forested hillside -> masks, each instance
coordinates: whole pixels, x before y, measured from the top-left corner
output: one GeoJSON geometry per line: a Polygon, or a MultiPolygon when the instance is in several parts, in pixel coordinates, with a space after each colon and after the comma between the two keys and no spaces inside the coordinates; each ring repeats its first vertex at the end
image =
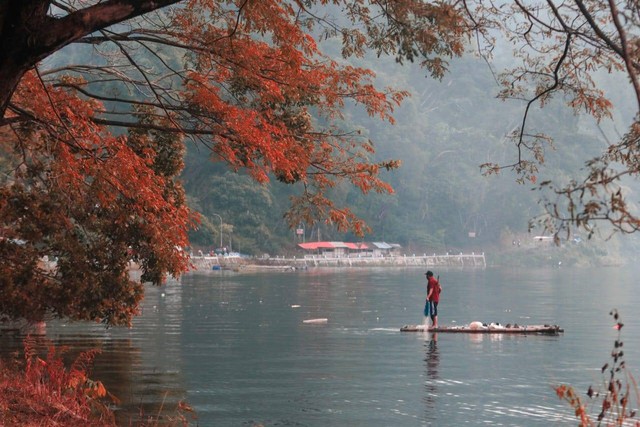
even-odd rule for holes
{"type": "MultiPolygon", "coordinates": [[[[590,116],[577,116],[560,99],[531,113],[529,126],[554,138],[554,149],[547,149],[536,182],[518,183],[516,175],[506,168],[498,175],[484,176],[479,165],[486,163],[510,164],[516,162],[517,150],[508,135],[522,124],[524,102],[497,100],[499,88],[493,71],[485,61],[469,53],[465,57],[451,61],[448,72],[441,81],[434,79],[416,64],[397,64],[392,58],[369,55],[355,64],[374,70],[379,87],[391,86],[412,93],[394,113],[395,125],[368,116],[361,108],[347,105],[342,125],[372,142],[376,149],[374,161],[397,159],[402,163],[398,170],[383,172],[382,176],[395,190],[394,195],[363,193],[347,183],[328,192],[338,204],[346,204],[370,226],[370,232],[363,239],[351,233],[339,233],[331,223],[299,224],[305,236],[296,236],[283,217],[290,205],[290,197],[300,193],[299,186],[282,183],[273,177],[268,184],[258,184],[242,170],[235,171],[223,162],[213,161],[208,148],[188,140],[182,179],[190,207],[201,214],[201,223],[190,233],[191,247],[207,251],[220,247],[255,255],[291,253],[300,240],[386,241],[400,244],[409,252],[486,249],[512,239],[512,235],[526,236],[530,220],[543,211],[540,201],[546,193],[537,190],[538,183],[551,179],[560,184],[582,176],[585,161],[601,152],[608,139],[617,140],[632,117],[624,117],[625,107],[632,111],[631,98],[626,99],[628,82],[607,77],[603,86],[617,107],[613,120],[602,122],[599,128],[590,116]]],[[[76,62],[86,61],[90,49],[68,49],[65,58],[77,58],[76,62]]],[[[165,48],[159,55],[169,64],[178,63],[180,59],[175,52],[165,48]]],[[[339,46],[328,39],[323,49],[339,59],[339,46]]],[[[109,82],[102,84],[102,93],[109,94],[116,90],[109,82]]],[[[106,105],[116,112],[121,106],[106,101],[106,105]]],[[[145,59],[151,67],[158,58],[145,59]]],[[[58,64],[54,58],[48,65],[54,69],[58,64]]]]}
{"type": "MultiPolygon", "coordinates": [[[[365,240],[394,242],[414,251],[437,251],[491,247],[514,234],[526,234],[529,220],[543,211],[539,201],[543,193],[534,190],[539,182],[549,179],[564,181],[578,177],[584,161],[603,148],[603,136],[591,119],[579,117],[560,103],[533,112],[531,119],[534,126],[555,139],[555,150],[547,150],[545,163],[541,168],[536,182],[517,183],[515,175],[506,171],[496,176],[483,176],[479,166],[487,162],[511,164],[517,155],[514,145],[506,136],[522,122],[523,104],[496,100],[498,87],[488,65],[472,55],[452,62],[449,73],[440,81],[430,79],[418,66],[399,65],[388,59],[368,58],[361,65],[374,69],[380,85],[409,90],[412,95],[395,111],[396,125],[370,119],[359,109],[347,109],[344,124],[375,143],[377,160],[398,159],[403,163],[400,169],[382,176],[396,189],[393,195],[364,194],[346,185],[332,191],[333,200],[346,203],[372,227],[365,240]]],[[[275,254],[289,251],[298,239],[282,218],[290,198],[298,189],[275,181],[261,187],[248,177],[230,172],[223,164],[209,162],[207,151],[189,144],[183,178],[191,205],[204,216],[199,229],[190,235],[194,246],[209,249],[220,245],[219,229],[222,218],[223,245],[250,254],[268,253],[275,254]]],[[[338,233],[330,224],[302,224],[306,240],[359,240],[355,235],[338,233]]]]}

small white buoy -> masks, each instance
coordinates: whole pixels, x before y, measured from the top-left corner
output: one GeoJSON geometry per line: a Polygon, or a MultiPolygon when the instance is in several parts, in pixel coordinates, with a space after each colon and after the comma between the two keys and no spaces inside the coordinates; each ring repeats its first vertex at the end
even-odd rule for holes
{"type": "Polygon", "coordinates": [[[329,322],[327,318],[317,318],[315,319],[311,319],[303,320],[303,323],[310,324],[321,324],[329,322]]]}

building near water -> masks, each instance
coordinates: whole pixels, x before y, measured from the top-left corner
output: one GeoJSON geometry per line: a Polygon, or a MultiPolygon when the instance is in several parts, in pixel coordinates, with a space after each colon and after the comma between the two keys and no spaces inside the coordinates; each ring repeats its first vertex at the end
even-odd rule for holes
{"type": "Polygon", "coordinates": [[[391,244],[384,242],[355,242],[321,241],[323,242],[313,242],[299,243],[298,247],[304,251],[305,256],[321,256],[331,258],[336,258],[349,257],[353,258],[368,257],[387,257],[396,255],[397,251],[401,249],[401,245],[397,244],[391,244]]]}

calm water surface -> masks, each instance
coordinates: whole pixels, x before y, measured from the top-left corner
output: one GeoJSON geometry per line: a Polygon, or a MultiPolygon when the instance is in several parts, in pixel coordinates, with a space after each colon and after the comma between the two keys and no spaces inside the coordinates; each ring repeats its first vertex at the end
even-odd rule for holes
{"type": "MultiPolygon", "coordinates": [[[[454,334],[399,333],[400,325],[421,322],[425,288],[423,269],[344,269],[313,269],[303,272],[239,274],[220,272],[192,274],[162,288],[148,288],[143,315],[136,320],[134,329],[104,329],[98,326],[60,323],[49,323],[46,337],[78,349],[102,347],[93,375],[122,400],[120,419],[129,420],[142,408],[148,415],[172,410],[184,398],[198,413],[197,425],[206,426],[459,426],[463,425],[518,426],[577,425],[570,408],[557,399],[551,386],[568,382],[581,391],[601,382],[600,367],[606,362],[617,334],[608,311],[617,307],[622,315],[625,356],[636,377],[640,366],[639,268],[516,270],[501,269],[436,271],[443,285],[440,307],[440,324],[465,324],[472,321],[561,325],[567,331],[561,336],[486,336],[454,334]],[[328,318],[327,324],[303,324],[303,319],[328,318]]],[[[2,337],[3,352],[19,345],[19,338],[2,337]]]]}

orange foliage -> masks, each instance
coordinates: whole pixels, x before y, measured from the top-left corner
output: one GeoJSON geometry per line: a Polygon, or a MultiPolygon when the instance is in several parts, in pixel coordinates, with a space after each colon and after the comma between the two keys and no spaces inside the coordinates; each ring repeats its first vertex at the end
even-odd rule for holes
{"type": "Polygon", "coordinates": [[[150,148],[138,154],[131,145],[134,138],[114,136],[92,121],[97,105],[96,101],[84,100],[65,90],[44,86],[34,73],[26,73],[13,98],[45,124],[31,123],[16,132],[16,167],[11,184],[0,188],[0,215],[3,232],[0,249],[4,261],[0,267],[3,298],[0,302],[0,312],[10,317],[39,321],[47,314],[126,325],[137,312],[143,286],[129,278],[127,269],[129,260],[139,261],[145,270],[142,278],[160,284],[166,272],[176,275],[187,269],[187,257],[175,248],[187,245],[186,232],[191,219],[178,187],[168,193],[178,169],[165,176],[154,168],[155,152],[150,148]],[[38,262],[44,257],[55,258],[56,262],[51,268],[38,262]]]}
{"type": "Polygon", "coordinates": [[[324,193],[346,180],[365,192],[392,193],[391,187],[381,179],[380,172],[398,167],[398,161],[375,162],[373,145],[343,122],[342,110],[348,102],[364,109],[370,116],[392,122],[394,110],[408,94],[401,90],[375,88],[375,73],[323,54],[316,39],[341,38],[345,58],[362,55],[366,49],[397,56],[398,61],[420,59],[433,76],[442,77],[449,57],[461,54],[470,28],[463,16],[463,7],[443,3],[427,4],[418,0],[383,3],[344,0],[296,2],[282,0],[238,1],[228,0],[147,0],[132,2],[69,2],[52,12],[40,2],[37,8],[25,3],[0,4],[0,15],[13,26],[0,28],[0,37],[11,37],[0,54],[0,135],[10,135],[11,145],[2,140],[0,156],[12,165],[2,178],[0,190],[0,316],[26,319],[37,321],[48,315],[128,325],[138,310],[145,281],[161,284],[167,274],[178,275],[189,267],[181,247],[187,245],[186,231],[198,218],[187,210],[183,191],[176,179],[182,168],[180,142],[185,136],[198,140],[235,171],[243,167],[260,184],[273,179],[303,187],[286,216],[291,224],[324,220],[342,230],[367,231],[366,225],[345,206],[336,206],[324,193]],[[67,44],[89,43],[102,58],[81,65],[57,55],[55,71],[39,62],[67,44]],[[130,280],[126,267],[130,259],[142,265],[143,274],[140,281],[130,280]],[[323,7],[339,12],[339,18],[316,14],[323,7]],[[57,261],[51,266],[42,261],[46,256],[57,261]]]}

